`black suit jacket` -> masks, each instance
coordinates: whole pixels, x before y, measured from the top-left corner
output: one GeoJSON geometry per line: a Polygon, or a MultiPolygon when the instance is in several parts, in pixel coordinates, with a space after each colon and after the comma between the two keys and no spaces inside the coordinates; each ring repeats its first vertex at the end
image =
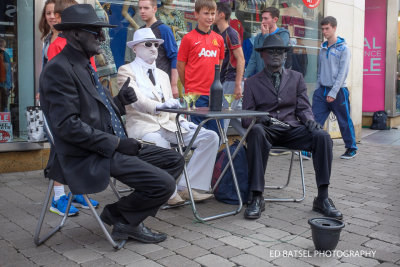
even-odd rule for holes
{"type": "MultiPolygon", "coordinates": [[[[55,152],[49,161],[47,177],[59,181],[64,180],[74,194],[95,193],[103,190],[108,186],[110,175],[110,162],[118,143],[118,137],[113,134],[111,123],[111,115],[101,99],[92,81],[87,66],[89,59],[84,55],[67,44],[61,52],[47,64],[40,77],[40,97],[42,108],[54,137],[55,145],[55,152]]],[[[109,92],[105,90],[117,115],[123,115],[125,111],[123,106],[114,103],[109,92]]]]}
{"type": "MultiPolygon", "coordinates": [[[[264,70],[253,76],[245,81],[244,86],[243,101],[242,110],[248,110],[265,111],[269,112],[271,116],[281,121],[285,122],[294,127],[304,124],[306,121],[314,118],[307,94],[307,89],[302,74],[295,71],[284,69],[281,76],[281,81],[278,93],[276,91],[271,80],[264,69],[264,70]]],[[[244,128],[248,127],[252,119],[242,119],[242,124],[244,128]]]]}

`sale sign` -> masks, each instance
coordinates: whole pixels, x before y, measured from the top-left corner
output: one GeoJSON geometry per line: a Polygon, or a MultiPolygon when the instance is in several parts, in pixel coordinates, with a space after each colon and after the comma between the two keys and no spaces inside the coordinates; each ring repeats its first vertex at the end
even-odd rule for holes
{"type": "Polygon", "coordinates": [[[304,5],[311,9],[314,9],[315,8],[320,4],[321,0],[303,0],[304,5]]]}
{"type": "Polygon", "coordinates": [[[375,0],[365,0],[365,21],[364,44],[364,54],[363,77],[363,112],[373,112],[385,109],[385,69],[386,47],[386,0],[377,1],[375,0]]]}
{"type": "Polygon", "coordinates": [[[11,117],[11,113],[9,112],[0,112],[0,143],[12,142],[12,130],[11,117]]]}

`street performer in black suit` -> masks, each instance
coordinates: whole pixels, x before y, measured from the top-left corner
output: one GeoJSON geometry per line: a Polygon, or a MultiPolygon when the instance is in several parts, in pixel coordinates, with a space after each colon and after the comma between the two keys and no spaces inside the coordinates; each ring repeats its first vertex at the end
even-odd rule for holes
{"type": "Polygon", "coordinates": [[[125,106],[138,100],[134,91],[129,85],[129,78],[125,83],[116,97],[112,98],[109,91],[102,86],[95,71],[90,64],[90,57],[100,53],[100,42],[104,40],[101,27],[116,27],[99,20],[92,6],[88,4],[73,5],[62,12],[62,23],[53,26],[58,30],[62,31],[67,40],[67,45],[54,59],[47,64],[40,77],[40,98],[43,109],[54,137],[55,147],[55,155],[49,164],[48,178],[55,179],[61,177],[70,188],[73,194],[84,194],[101,192],[107,187],[111,176],[136,190],[113,204],[106,205],[100,216],[105,223],[113,226],[112,236],[116,239],[125,239],[132,238],[142,242],[151,243],[161,242],[167,238],[165,234],[154,233],[143,225],[142,221],[149,216],[154,216],[161,205],[165,203],[174,192],[176,181],[183,169],[184,160],[181,155],[173,151],[149,145],[145,145],[132,138],[127,138],[123,124],[120,116],[125,114],[125,106]]]}
{"type": "MultiPolygon", "coordinates": [[[[262,212],[265,208],[263,194],[265,183],[264,177],[271,146],[282,146],[299,150],[311,151],[318,189],[318,196],[314,199],[313,210],[320,212],[326,216],[341,219],[342,215],[335,207],[332,200],[328,196],[328,188],[330,181],[332,158],[332,141],[329,134],[323,130],[321,125],[315,122],[307,94],[307,88],[301,73],[283,68],[286,52],[289,48],[277,34],[268,36],[265,40],[262,47],[255,49],[260,52],[265,64],[264,70],[245,81],[244,88],[243,104],[242,108],[246,110],[267,111],[271,115],[259,118],[247,137],[247,155],[249,167],[250,190],[252,191],[252,200],[246,209],[244,216],[249,219],[255,219],[260,217],[262,212]],[[283,123],[275,124],[271,117],[283,123]]],[[[246,129],[250,123],[250,119],[242,119],[242,124],[246,129]]]]}

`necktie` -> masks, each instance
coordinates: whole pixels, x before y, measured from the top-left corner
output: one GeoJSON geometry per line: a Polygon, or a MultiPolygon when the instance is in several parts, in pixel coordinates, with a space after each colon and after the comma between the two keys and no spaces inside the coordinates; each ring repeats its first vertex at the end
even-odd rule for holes
{"type": "Polygon", "coordinates": [[[91,65],[92,64],[88,64],[88,67],[93,79],[96,89],[101,97],[102,101],[105,105],[110,113],[111,119],[111,124],[114,131],[115,135],[122,139],[123,139],[127,138],[126,134],[121,122],[111,104],[109,99],[104,91],[102,84],[100,82],[97,74],[91,65]]]}
{"type": "Polygon", "coordinates": [[[272,75],[274,78],[274,86],[276,90],[277,93],[279,91],[280,81],[280,73],[278,72],[273,73],[272,75]]]}
{"type": "Polygon", "coordinates": [[[153,84],[154,86],[155,84],[155,79],[153,73],[151,69],[148,69],[148,74],[149,78],[153,84]]]}

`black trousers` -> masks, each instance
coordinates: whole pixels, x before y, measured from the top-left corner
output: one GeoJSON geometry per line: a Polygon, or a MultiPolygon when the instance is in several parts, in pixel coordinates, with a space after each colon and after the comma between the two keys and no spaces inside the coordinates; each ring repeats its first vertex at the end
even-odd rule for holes
{"type": "Polygon", "coordinates": [[[332,161],[332,148],[333,144],[332,140],[327,132],[323,130],[314,130],[310,133],[304,125],[297,127],[292,127],[288,129],[276,125],[268,126],[261,124],[256,124],[250,131],[246,139],[247,143],[247,155],[249,170],[250,190],[253,191],[263,192],[265,184],[265,174],[269,153],[272,146],[281,146],[293,149],[303,150],[312,152],[312,156],[316,179],[317,186],[325,185],[329,185],[332,161]]]}
{"type": "Polygon", "coordinates": [[[172,150],[149,145],[144,145],[138,156],[131,156],[115,152],[111,161],[111,176],[130,187],[134,188],[134,192],[127,196],[125,196],[115,203],[106,206],[115,217],[121,216],[128,222],[133,225],[137,225],[149,216],[155,216],[160,206],[168,201],[169,197],[173,194],[176,186],[176,181],[180,176],[183,170],[184,160],[180,154],[172,150]]]}

